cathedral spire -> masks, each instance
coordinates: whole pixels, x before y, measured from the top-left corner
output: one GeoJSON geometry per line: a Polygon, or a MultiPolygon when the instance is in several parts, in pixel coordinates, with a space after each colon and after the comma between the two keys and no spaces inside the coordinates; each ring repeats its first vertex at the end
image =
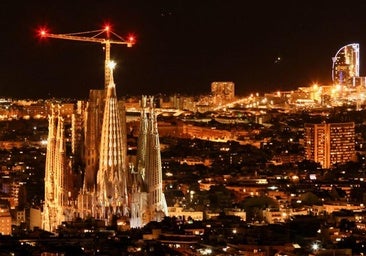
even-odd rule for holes
{"type": "Polygon", "coordinates": [[[48,231],[55,231],[57,228],[63,221],[72,219],[71,213],[73,212],[72,205],[69,205],[69,191],[71,194],[71,185],[72,173],[69,173],[67,167],[67,162],[65,146],[64,127],[64,119],[61,115],[60,110],[60,106],[56,107],[52,105],[52,112],[49,118],[49,129],[45,171],[45,198],[43,216],[43,228],[48,231]]]}
{"type": "Polygon", "coordinates": [[[159,136],[157,122],[157,116],[154,105],[154,97],[150,95],[149,100],[149,105],[150,103],[149,112],[148,128],[147,137],[147,148],[148,156],[146,168],[146,181],[148,189],[148,201],[150,208],[150,220],[156,221],[160,221],[168,214],[167,209],[165,197],[163,192],[162,173],[162,168],[160,146],[159,136]]]}
{"type": "Polygon", "coordinates": [[[146,155],[147,140],[148,118],[147,113],[147,96],[143,95],[141,99],[141,104],[140,123],[137,150],[137,171],[141,176],[144,181],[145,179],[146,162],[147,154],[146,155]]]}
{"type": "Polygon", "coordinates": [[[127,147],[125,137],[123,133],[125,132],[121,110],[118,104],[113,76],[113,71],[115,64],[111,62],[109,66],[111,71],[111,74],[106,96],[101,136],[99,163],[99,167],[97,175],[97,190],[98,204],[101,210],[99,214],[102,219],[105,219],[106,222],[110,221],[113,215],[126,214],[128,200],[127,195],[127,167],[126,163],[127,147]]]}

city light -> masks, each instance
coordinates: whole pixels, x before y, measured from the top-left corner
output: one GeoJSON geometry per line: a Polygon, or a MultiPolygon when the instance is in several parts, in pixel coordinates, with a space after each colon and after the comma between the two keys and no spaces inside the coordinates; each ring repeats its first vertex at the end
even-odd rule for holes
{"type": "Polygon", "coordinates": [[[317,252],[321,247],[321,245],[319,241],[316,241],[312,243],[311,246],[312,250],[315,252],[317,252]]]}

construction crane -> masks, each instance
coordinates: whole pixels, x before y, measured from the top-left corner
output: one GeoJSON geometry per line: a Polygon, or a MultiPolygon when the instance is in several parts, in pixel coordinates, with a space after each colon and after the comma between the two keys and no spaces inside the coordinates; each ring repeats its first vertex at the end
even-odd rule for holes
{"type": "Polygon", "coordinates": [[[39,29],[39,34],[41,38],[51,38],[71,40],[77,41],[92,42],[103,44],[105,45],[105,88],[107,88],[110,77],[110,70],[108,67],[110,60],[110,50],[111,44],[127,45],[127,47],[131,47],[135,44],[135,40],[134,36],[128,36],[128,40],[123,39],[122,37],[110,30],[110,26],[106,25],[104,29],[98,30],[89,31],[72,33],[64,34],[55,34],[49,33],[47,29],[43,28],[39,29]],[[116,39],[111,39],[110,37],[111,33],[116,39]],[[101,37],[102,34],[106,34],[106,38],[101,37]]]}

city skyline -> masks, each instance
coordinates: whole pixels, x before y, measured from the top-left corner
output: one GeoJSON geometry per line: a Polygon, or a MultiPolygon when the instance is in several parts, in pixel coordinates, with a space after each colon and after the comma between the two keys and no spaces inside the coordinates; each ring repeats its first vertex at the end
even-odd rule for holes
{"type": "Polygon", "coordinates": [[[119,96],[164,93],[201,94],[209,92],[211,81],[230,81],[235,83],[236,94],[243,95],[256,91],[263,92],[278,90],[290,90],[316,82],[322,84],[331,83],[332,58],[340,47],[350,43],[360,43],[360,75],[364,75],[363,50],[366,40],[362,32],[365,23],[362,19],[363,3],[344,6],[329,5],[330,1],[314,4],[310,1],[284,4],[284,2],[266,3],[265,9],[260,3],[243,4],[242,1],[198,3],[191,1],[158,1],[153,3],[109,1],[102,3],[95,1],[81,1],[73,4],[54,4],[26,3],[19,7],[14,3],[6,3],[0,12],[1,22],[5,24],[0,54],[4,57],[1,65],[0,86],[1,96],[31,98],[67,97],[86,98],[90,88],[98,89],[103,88],[104,70],[104,54],[102,46],[83,42],[75,42],[55,39],[39,40],[36,31],[41,26],[47,26],[52,33],[71,33],[99,29],[107,23],[112,25],[113,31],[125,37],[132,32],[136,37],[137,43],[132,48],[111,46],[111,58],[117,62],[115,74],[116,89],[119,96]]]}

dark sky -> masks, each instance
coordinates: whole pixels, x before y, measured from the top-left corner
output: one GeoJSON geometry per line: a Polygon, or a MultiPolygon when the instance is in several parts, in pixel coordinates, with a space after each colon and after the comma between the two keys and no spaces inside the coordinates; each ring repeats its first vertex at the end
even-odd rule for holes
{"type": "Polygon", "coordinates": [[[38,40],[36,30],[42,26],[47,26],[51,33],[60,34],[101,29],[106,23],[110,23],[117,34],[124,36],[133,33],[137,39],[137,44],[133,47],[112,45],[110,57],[118,63],[114,75],[118,96],[164,93],[168,94],[177,93],[193,95],[198,94],[208,94],[212,81],[234,81],[236,88],[236,94],[244,96],[252,92],[267,92],[294,89],[316,82],[323,84],[329,83],[331,79],[332,56],[343,46],[350,43],[359,43],[361,55],[360,74],[365,75],[366,69],[364,61],[366,49],[366,1],[354,1],[340,5],[328,0],[319,1],[298,1],[194,0],[98,1],[94,0],[83,1],[3,1],[0,8],[0,21],[2,29],[0,44],[0,97],[33,98],[65,97],[86,98],[90,89],[103,88],[104,70],[104,52],[101,44],[56,39],[38,40]]]}

